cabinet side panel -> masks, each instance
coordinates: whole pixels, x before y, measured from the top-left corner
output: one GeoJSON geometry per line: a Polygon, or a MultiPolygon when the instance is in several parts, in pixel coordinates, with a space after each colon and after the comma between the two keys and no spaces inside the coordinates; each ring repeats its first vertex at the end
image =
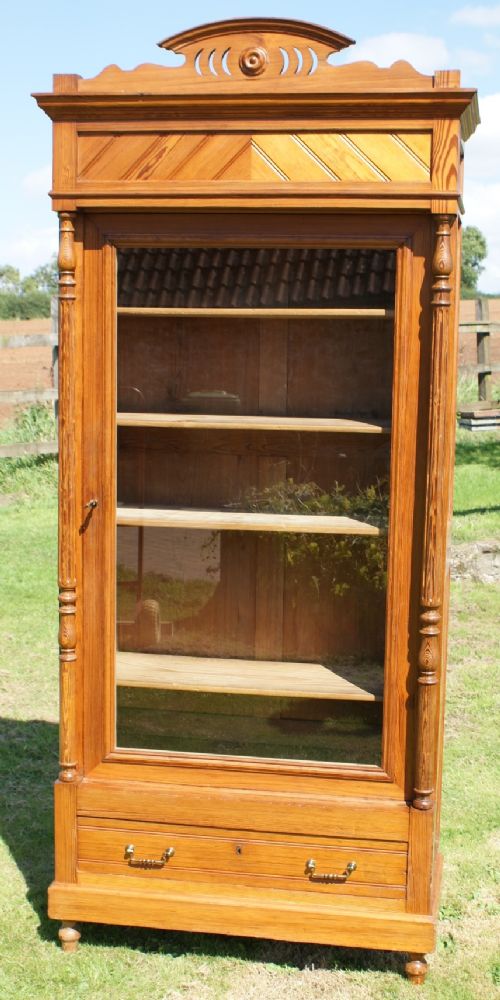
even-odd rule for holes
{"type": "Polygon", "coordinates": [[[57,781],[54,787],[54,815],[55,837],[55,882],[73,883],[77,881],[77,816],[76,812],[77,798],[77,782],[64,783],[57,781]]]}
{"type": "Polygon", "coordinates": [[[459,122],[455,120],[437,119],[434,124],[432,152],[432,173],[433,185],[437,191],[453,191],[457,189],[459,178],[458,170],[459,166],[459,122]]]}
{"type": "Polygon", "coordinates": [[[61,192],[74,190],[76,179],[77,135],[77,126],[72,122],[56,122],[53,127],[53,189],[61,192]]]}

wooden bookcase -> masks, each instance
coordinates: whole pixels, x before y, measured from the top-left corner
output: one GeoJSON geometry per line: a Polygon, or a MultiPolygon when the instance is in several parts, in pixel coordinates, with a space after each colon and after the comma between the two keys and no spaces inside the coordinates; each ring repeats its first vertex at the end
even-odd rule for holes
{"type": "Polygon", "coordinates": [[[56,871],[49,893],[49,914],[62,922],[60,937],[65,950],[76,949],[81,921],[227,933],[403,951],[411,981],[422,982],[434,943],[441,864],[438,843],[447,607],[446,542],[451,503],[462,146],[478,122],[476,92],[462,88],[455,70],[424,77],[403,61],[383,70],[371,63],[331,66],[328,57],[352,42],[328,29],[281,19],[243,19],[195,28],[160,44],[186,57],[181,68],[143,65],[130,72],[110,66],[94,79],[56,75],[53,92],[35,97],[54,123],[53,207],[60,215],[60,621],[61,769],[55,789],[56,871]]]}

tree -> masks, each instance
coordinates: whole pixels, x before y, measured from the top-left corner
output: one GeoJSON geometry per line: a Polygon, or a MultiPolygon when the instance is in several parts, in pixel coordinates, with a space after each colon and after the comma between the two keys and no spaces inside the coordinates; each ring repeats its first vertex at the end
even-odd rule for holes
{"type": "Polygon", "coordinates": [[[21,287],[20,270],[11,265],[7,264],[4,265],[0,265],[0,292],[18,294],[21,287]]]}
{"type": "Polygon", "coordinates": [[[480,275],[484,268],[481,263],[487,257],[487,241],[481,231],[475,226],[468,226],[463,229],[462,238],[461,290],[461,298],[475,298],[478,294],[477,284],[480,275]]]}
{"type": "Polygon", "coordinates": [[[9,318],[27,319],[50,316],[50,304],[51,296],[57,292],[58,279],[57,258],[55,253],[49,262],[36,268],[32,274],[22,279],[19,270],[12,265],[6,264],[0,267],[0,319],[9,318]]]}
{"type": "Polygon", "coordinates": [[[21,319],[48,318],[50,315],[50,297],[47,292],[36,291],[20,294],[9,292],[0,292],[0,319],[21,319]]]}
{"type": "Polygon", "coordinates": [[[57,254],[53,254],[49,262],[36,268],[33,274],[22,280],[22,292],[29,293],[37,291],[47,293],[50,295],[56,294],[58,286],[57,254]]]}

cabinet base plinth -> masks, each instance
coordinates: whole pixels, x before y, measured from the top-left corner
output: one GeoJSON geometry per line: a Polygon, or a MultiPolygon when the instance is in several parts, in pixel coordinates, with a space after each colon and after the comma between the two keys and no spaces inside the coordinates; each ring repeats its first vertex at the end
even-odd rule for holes
{"type": "Polygon", "coordinates": [[[200,883],[172,882],[162,890],[133,890],[124,885],[124,877],[107,877],[105,886],[53,883],[49,890],[49,916],[54,919],[86,921],[162,929],[225,934],[339,946],[399,951],[421,955],[435,948],[435,921],[431,916],[378,910],[367,912],[366,906],[346,905],[345,901],[305,898],[298,903],[296,898],[287,900],[287,893],[279,890],[261,890],[245,887],[219,886],[216,892],[205,889],[200,891],[200,883]]]}

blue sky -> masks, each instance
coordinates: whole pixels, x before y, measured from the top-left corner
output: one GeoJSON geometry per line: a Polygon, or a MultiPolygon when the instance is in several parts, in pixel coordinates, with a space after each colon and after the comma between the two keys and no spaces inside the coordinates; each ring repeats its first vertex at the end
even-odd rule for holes
{"type": "Polygon", "coordinates": [[[360,0],[352,5],[327,3],[322,0],[267,0],[266,4],[212,1],[209,7],[191,0],[176,5],[153,0],[144,5],[133,0],[85,0],[79,4],[48,0],[44,4],[30,0],[22,4],[8,3],[2,11],[2,114],[3,154],[0,158],[1,198],[0,263],[13,263],[26,273],[47,260],[56,246],[57,222],[46,193],[50,186],[51,124],[29,96],[32,91],[51,90],[52,73],[76,73],[91,77],[111,62],[127,70],[142,62],[164,62],[167,56],[154,44],[169,35],[209,20],[259,15],[291,17],[322,24],[354,38],[358,42],[339,57],[339,61],[370,59],[382,66],[404,57],[422,72],[431,73],[436,69],[461,68],[463,84],[478,87],[483,124],[466,146],[465,225],[478,225],[487,236],[490,253],[480,284],[483,291],[500,291],[500,42],[500,4],[465,4],[451,0],[420,0],[419,4],[389,1],[378,5],[371,0],[360,0]]]}

